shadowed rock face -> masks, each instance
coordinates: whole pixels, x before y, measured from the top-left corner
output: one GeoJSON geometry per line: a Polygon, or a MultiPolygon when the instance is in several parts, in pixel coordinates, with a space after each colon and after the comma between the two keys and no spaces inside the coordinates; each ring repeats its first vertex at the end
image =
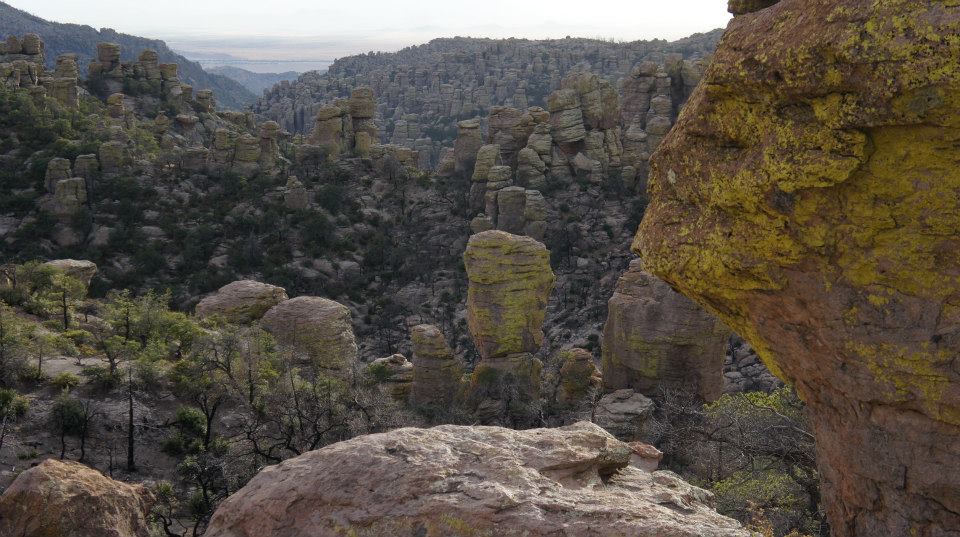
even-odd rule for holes
{"type": "Polygon", "coordinates": [[[784,1],[761,11],[737,17],[731,24],[707,73],[652,162],[651,201],[634,246],[642,254],[646,268],[721,316],[732,329],[746,337],[773,371],[792,382],[809,406],[817,438],[826,507],[836,536],[957,535],[960,529],[960,370],[955,363],[960,347],[960,211],[960,127],[960,56],[956,36],[960,30],[960,4],[946,2],[842,0],[784,1]]]}
{"type": "Polygon", "coordinates": [[[688,298],[676,292],[661,280],[644,271],[641,261],[635,260],[618,282],[616,290],[608,304],[608,315],[603,332],[602,359],[604,387],[609,390],[634,389],[648,396],[657,396],[662,389],[690,391],[706,401],[713,401],[721,395],[723,384],[723,366],[729,331],[722,323],[688,298]]]}

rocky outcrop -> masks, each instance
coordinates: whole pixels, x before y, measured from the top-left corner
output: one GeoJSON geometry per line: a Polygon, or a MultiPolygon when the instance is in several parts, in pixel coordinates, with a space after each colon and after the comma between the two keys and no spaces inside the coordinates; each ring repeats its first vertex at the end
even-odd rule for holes
{"type": "Polygon", "coordinates": [[[75,462],[47,459],[39,465],[20,474],[11,486],[0,497],[0,535],[23,537],[148,537],[150,533],[147,521],[147,516],[154,499],[143,485],[132,485],[113,480],[86,466],[75,462]]]}
{"type": "Polygon", "coordinates": [[[411,339],[413,347],[413,378],[410,393],[410,403],[416,406],[442,406],[450,404],[461,390],[461,379],[464,373],[463,368],[455,357],[440,329],[432,325],[417,325],[411,329],[411,339]]]}
{"type": "Polygon", "coordinates": [[[654,402],[640,393],[630,389],[622,389],[605,395],[598,401],[593,413],[593,422],[623,440],[635,440],[640,436],[647,421],[652,417],[655,406],[654,402]]]}
{"type": "Polygon", "coordinates": [[[557,405],[563,409],[573,409],[600,391],[602,382],[600,372],[595,365],[593,355],[587,350],[580,348],[572,348],[560,351],[557,356],[557,361],[561,364],[558,377],[558,385],[555,397],[557,405]]]}
{"type": "Polygon", "coordinates": [[[470,237],[464,257],[468,280],[467,313],[468,327],[482,359],[471,376],[471,398],[478,409],[478,416],[486,423],[495,422],[500,416],[524,414],[538,398],[542,363],[532,355],[539,350],[543,342],[543,324],[548,300],[554,284],[554,275],[549,263],[549,253],[545,246],[529,237],[513,235],[502,231],[490,230],[470,237]],[[524,400],[524,404],[511,409],[505,401],[524,400]]]}
{"type": "Polygon", "coordinates": [[[651,202],[635,243],[648,269],[706,306],[747,339],[772,371],[793,383],[808,408],[816,438],[825,507],[835,536],[949,535],[960,530],[960,372],[954,361],[960,349],[960,262],[954,254],[960,234],[960,173],[958,169],[960,58],[944,37],[960,32],[960,7],[940,2],[817,0],[808,2],[783,1],[758,13],[739,16],[731,22],[708,72],[652,161],[651,202]]]}
{"type": "Polygon", "coordinates": [[[629,536],[640,537],[747,537],[737,523],[712,511],[710,494],[686,483],[670,472],[648,472],[629,465],[633,450],[589,422],[563,428],[520,431],[491,427],[442,426],[430,429],[400,429],[387,433],[360,437],[308,453],[266,469],[218,507],[206,532],[207,537],[249,537],[267,535],[331,537],[344,534],[374,537],[412,537],[416,535],[525,537],[573,535],[580,537],[629,536]]]}
{"type": "Polygon", "coordinates": [[[602,350],[602,364],[604,385],[609,391],[630,388],[649,396],[656,396],[662,389],[686,391],[697,395],[705,401],[712,401],[721,395],[723,386],[723,369],[729,332],[718,319],[689,299],[673,290],[668,284],[644,271],[642,261],[635,259],[618,282],[615,292],[608,303],[608,317],[603,329],[602,350]]]}
{"type": "Polygon", "coordinates": [[[388,357],[378,359],[373,361],[368,368],[374,379],[384,386],[395,400],[403,402],[409,400],[414,373],[414,365],[401,354],[395,354],[388,357]]]}
{"type": "Polygon", "coordinates": [[[779,2],[781,0],[728,0],[728,11],[736,16],[754,12],[771,6],[779,2]]]}
{"type": "Polygon", "coordinates": [[[261,325],[275,337],[280,344],[302,351],[319,367],[337,371],[346,369],[356,363],[358,350],[351,322],[351,314],[347,307],[337,302],[320,297],[300,296],[280,303],[269,309],[260,321],[261,325]]]}
{"type": "Polygon", "coordinates": [[[44,265],[52,267],[65,273],[70,276],[79,280],[88,286],[98,271],[97,264],[87,260],[61,259],[46,262],[44,265]]]}
{"type": "Polygon", "coordinates": [[[196,307],[196,315],[201,318],[217,316],[230,323],[244,324],[259,320],[271,308],[288,299],[285,289],[272,285],[250,280],[239,280],[221,287],[217,292],[206,297],[199,302],[196,307]]]}
{"type": "Polygon", "coordinates": [[[481,357],[485,359],[519,353],[536,353],[543,342],[542,326],[548,301],[555,278],[549,264],[549,253],[544,245],[528,237],[514,235],[501,231],[488,231],[471,236],[464,257],[469,284],[468,293],[468,326],[481,357]]]}

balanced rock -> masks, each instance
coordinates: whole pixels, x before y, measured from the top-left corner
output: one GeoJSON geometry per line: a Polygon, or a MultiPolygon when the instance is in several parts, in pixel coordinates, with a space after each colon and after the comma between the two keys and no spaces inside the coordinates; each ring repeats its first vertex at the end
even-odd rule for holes
{"type": "Polygon", "coordinates": [[[960,100],[960,56],[946,37],[960,33],[960,6],[947,2],[812,0],[780,2],[758,14],[737,17],[731,22],[700,85],[651,162],[650,202],[635,245],[649,270],[710,309],[747,340],[773,372],[792,383],[807,405],[816,439],[825,508],[834,536],[950,535],[960,531],[960,371],[955,360],[960,353],[960,258],[956,255],[960,226],[960,100]]]}
{"type": "Polygon", "coordinates": [[[603,330],[602,349],[602,362],[604,386],[609,390],[631,388],[649,396],[656,396],[661,389],[688,391],[696,394],[705,401],[713,401],[721,395],[723,386],[723,369],[729,331],[719,320],[688,298],[676,292],[665,282],[644,271],[642,261],[634,260],[618,282],[614,293],[608,303],[608,316],[603,330]]]}
{"type": "Polygon", "coordinates": [[[648,472],[629,465],[633,450],[591,423],[579,423],[568,427],[520,431],[494,427],[441,426],[430,429],[406,428],[340,442],[266,468],[218,508],[205,535],[209,537],[252,537],[256,536],[327,537],[346,535],[406,537],[423,536],[465,537],[487,535],[502,537],[538,537],[572,535],[580,537],[748,537],[739,524],[713,511],[711,494],[686,483],[670,472],[648,472]]]}
{"type": "Polygon", "coordinates": [[[86,466],[75,462],[47,459],[37,466],[24,471],[0,497],[0,535],[23,537],[148,537],[150,533],[147,518],[154,498],[143,485],[133,485],[113,480],[86,466]]]}
{"type": "Polygon", "coordinates": [[[457,395],[460,390],[463,368],[456,359],[443,334],[436,326],[423,324],[411,328],[411,338],[413,346],[413,382],[410,395],[410,403],[419,406],[444,405],[449,404],[457,395]]]}
{"type": "Polygon", "coordinates": [[[268,310],[261,320],[261,325],[275,337],[279,343],[305,352],[316,366],[333,370],[342,370],[357,362],[358,350],[351,322],[350,310],[340,303],[320,297],[300,296],[280,303],[268,310]]]}
{"type": "Polygon", "coordinates": [[[477,348],[484,359],[518,353],[536,353],[544,340],[542,328],[549,297],[553,287],[554,275],[549,263],[549,252],[543,244],[531,238],[494,230],[473,235],[469,240],[464,258],[469,283],[467,303],[468,326],[477,348]]]}
{"type": "Polygon", "coordinates": [[[217,316],[231,323],[244,324],[258,320],[271,308],[288,299],[284,288],[250,280],[240,280],[228,284],[220,288],[217,292],[202,299],[196,306],[196,315],[201,318],[217,316]]]}

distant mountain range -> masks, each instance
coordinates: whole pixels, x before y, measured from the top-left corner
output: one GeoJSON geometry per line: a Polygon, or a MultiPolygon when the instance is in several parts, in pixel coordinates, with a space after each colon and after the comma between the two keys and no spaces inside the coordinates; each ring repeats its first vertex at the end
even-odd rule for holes
{"type": "Polygon", "coordinates": [[[262,95],[263,91],[271,88],[282,81],[287,80],[292,81],[298,79],[299,73],[295,71],[289,71],[281,73],[258,73],[237,67],[233,66],[206,67],[207,72],[228,77],[233,80],[238,82],[246,88],[258,96],[262,95]]]}
{"type": "Polygon", "coordinates": [[[218,103],[225,108],[241,109],[253,103],[262,91],[254,92],[230,77],[205,71],[200,65],[172,51],[164,41],[124,34],[108,28],[98,30],[84,25],[51,22],[35,16],[0,1],[0,39],[10,35],[21,36],[26,33],[35,33],[41,36],[45,44],[46,62],[51,69],[55,64],[56,56],[65,53],[75,53],[78,57],[78,64],[85,73],[88,62],[95,55],[97,43],[106,41],[121,44],[122,61],[135,60],[143,49],[157,50],[161,63],[178,63],[180,79],[193,86],[195,90],[210,89],[215,92],[218,103]]]}

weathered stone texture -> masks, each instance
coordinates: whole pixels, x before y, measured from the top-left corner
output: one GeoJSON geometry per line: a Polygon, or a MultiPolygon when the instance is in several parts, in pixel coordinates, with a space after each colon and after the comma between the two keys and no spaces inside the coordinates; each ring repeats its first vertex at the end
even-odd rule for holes
{"type": "Polygon", "coordinates": [[[651,163],[651,201],[635,245],[648,269],[706,306],[747,339],[771,369],[792,382],[808,404],[817,441],[825,505],[835,537],[890,535],[952,535],[960,530],[960,371],[954,366],[960,346],[960,262],[956,255],[960,233],[960,149],[960,60],[953,37],[960,33],[960,6],[948,2],[813,0],[805,2],[783,1],[761,12],[736,17],[731,23],[705,76],[651,163]]]}

